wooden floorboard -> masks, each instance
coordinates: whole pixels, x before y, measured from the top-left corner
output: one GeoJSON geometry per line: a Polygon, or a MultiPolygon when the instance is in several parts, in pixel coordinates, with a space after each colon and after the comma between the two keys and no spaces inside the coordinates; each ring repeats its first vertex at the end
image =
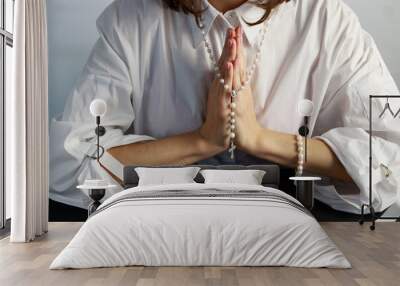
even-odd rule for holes
{"type": "Polygon", "coordinates": [[[353,268],[348,270],[332,269],[311,269],[276,267],[137,267],[79,270],[49,271],[48,267],[57,254],[63,249],[80,227],[82,223],[50,223],[50,233],[30,244],[10,244],[7,238],[0,241],[0,286],[27,286],[54,286],[97,285],[170,286],[192,285],[197,286],[251,286],[282,285],[316,286],[320,285],[373,286],[400,286],[400,224],[391,222],[378,223],[376,232],[369,231],[368,225],[360,226],[356,223],[322,223],[323,227],[332,239],[344,253],[352,264],[353,268]]]}

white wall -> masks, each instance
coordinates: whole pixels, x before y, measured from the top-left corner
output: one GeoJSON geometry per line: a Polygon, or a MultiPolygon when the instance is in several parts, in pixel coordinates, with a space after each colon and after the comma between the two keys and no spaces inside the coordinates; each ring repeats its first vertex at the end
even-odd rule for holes
{"type": "Polygon", "coordinates": [[[95,21],[99,15],[112,0],[47,0],[49,47],[49,114],[50,118],[63,111],[66,99],[79,76],[82,69],[88,58],[91,49],[98,37],[95,21]]]}
{"type": "MultiPolygon", "coordinates": [[[[113,0],[47,0],[48,12],[49,46],[49,97],[50,118],[63,111],[65,101],[80,73],[87,59],[91,49],[98,36],[95,27],[95,20],[101,12],[113,0]]],[[[400,15],[400,0],[344,0],[354,9],[364,27],[374,37],[388,67],[400,87],[400,15]]],[[[392,214],[400,214],[400,206],[393,208],[392,214]]]]}
{"type": "Polygon", "coordinates": [[[400,0],[345,0],[353,9],[357,13],[364,28],[373,36],[384,59],[397,83],[400,87],[400,7],[400,0]]]}

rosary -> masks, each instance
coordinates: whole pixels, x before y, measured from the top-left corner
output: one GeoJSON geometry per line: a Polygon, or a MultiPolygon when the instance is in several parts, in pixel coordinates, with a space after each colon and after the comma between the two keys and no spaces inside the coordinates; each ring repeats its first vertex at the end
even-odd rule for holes
{"type": "Polygon", "coordinates": [[[200,19],[200,27],[204,42],[206,50],[208,54],[213,65],[214,70],[217,78],[227,93],[230,93],[230,102],[229,106],[230,110],[229,121],[229,132],[230,146],[229,151],[231,159],[234,160],[236,147],[235,143],[236,133],[236,126],[235,111],[237,107],[236,99],[241,91],[248,85],[256,69],[260,59],[261,51],[265,37],[266,31],[270,20],[270,16],[260,31],[261,39],[257,47],[257,51],[252,64],[249,69],[246,73],[246,77],[244,83],[240,85],[237,89],[232,88],[232,91],[227,83],[226,84],[224,79],[222,75],[212,48],[206,36],[206,33],[202,19],[200,19]]]}

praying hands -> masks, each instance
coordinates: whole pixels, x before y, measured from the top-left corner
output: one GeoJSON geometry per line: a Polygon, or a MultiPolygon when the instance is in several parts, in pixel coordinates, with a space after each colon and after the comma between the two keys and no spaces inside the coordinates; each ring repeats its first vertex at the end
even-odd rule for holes
{"type": "MultiPolygon", "coordinates": [[[[238,27],[234,29],[228,29],[225,43],[223,51],[218,63],[219,68],[216,72],[221,74],[216,76],[208,93],[207,115],[205,122],[200,130],[200,134],[207,140],[218,146],[222,151],[228,149],[232,150],[232,142],[239,148],[246,151],[255,149],[255,145],[258,140],[257,138],[261,132],[262,128],[258,122],[256,116],[250,84],[251,77],[255,70],[257,61],[256,59],[247,71],[246,52],[243,43],[243,33],[242,28],[238,27]],[[236,92],[237,96],[232,99],[232,92],[236,92]]],[[[258,59],[259,53],[254,56],[258,59]]]]}

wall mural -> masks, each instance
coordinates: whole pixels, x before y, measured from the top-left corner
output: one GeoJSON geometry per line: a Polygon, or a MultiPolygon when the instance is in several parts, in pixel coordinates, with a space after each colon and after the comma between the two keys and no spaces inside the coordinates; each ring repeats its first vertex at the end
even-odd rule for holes
{"type": "MultiPolygon", "coordinates": [[[[49,40],[50,152],[50,220],[85,220],[88,212],[95,213],[101,202],[147,180],[135,167],[215,166],[220,171],[239,170],[245,175],[249,166],[269,166],[275,171],[262,175],[258,181],[263,187],[271,186],[297,199],[319,219],[351,218],[357,221],[360,213],[371,213],[374,227],[376,218],[385,213],[390,217],[398,217],[400,213],[396,206],[400,184],[398,167],[400,159],[400,105],[396,80],[400,83],[399,72],[392,62],[394,56],[383,42],[374,42],[365,34],[364,19],[368,17],[356,1],[347,1],[356,11],[352,12],[346,4],[320,7],[331,12],[350,11],[342,22],[332,17],[325,26],[323,16],[312,14],[310,9],[283,2],[271,11],[247,3],[223,15],[212,5],[204,1],[208,8],[202,17],[181,13],[168,6],[168,1],[150,1],[144,6],[136,7],[138,1],[88,0],[48,1],[49,40]],[[304,23],[315,19],[304,27],[310,36],[303,35],[291,15],[294,9],[303,9],[304,23]],[[252,27],[245,22],[258,19],[264,12],[267,18],[252,27]],[[390,93],[394,96],[369,96],[377,93],[390,93]],[[349,25],[360,17],[361,25],[349,25]],[[296,43],[296,49],[286,48],[291,42],[296,43]],[[340,32],[344,37],[329,37],[340,32]],[[352,30],[345,29],[347,23],[352,30]]],[[[194,174],[175,169],[197,183],[216,182],[214,177],[207,179],[200,169],[194,174]]],[[[177,181],[176,175],[161,167],[163,175],[160,184],[177,181]]],[[[225,178],[237,184],[242,175],[225,178]]],[[[158,167],[149,181],[157,181],[158,167]]],[[[382,34],[375,34],[377,41],[383,39],[382,34]]]]}

